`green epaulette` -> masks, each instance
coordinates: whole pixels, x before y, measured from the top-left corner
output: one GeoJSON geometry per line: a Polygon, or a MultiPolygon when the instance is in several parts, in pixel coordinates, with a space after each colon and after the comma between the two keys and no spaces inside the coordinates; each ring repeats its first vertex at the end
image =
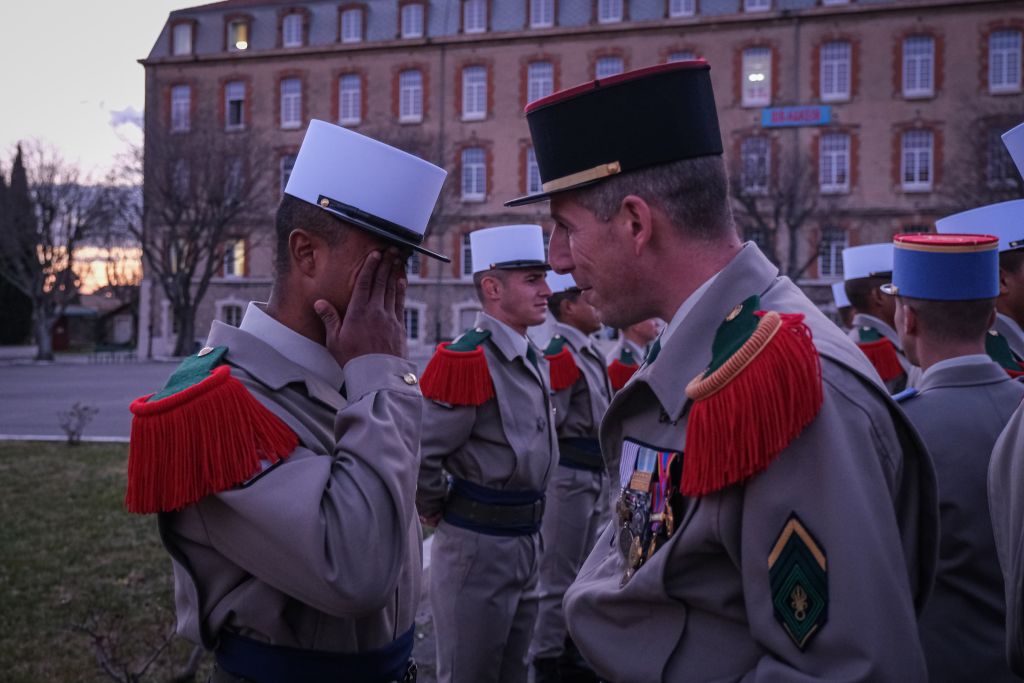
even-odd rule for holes
{"type": "Polygon", "coordinates": [[[491,332],[478,327],[470,329],[466,331],[445,348],[449,351],[458,352],[467,352],[474,351],[485,341],[491,337],[491,332]]]}
{"type": "Polygon", "coordinates": [[[560,335],[555,335],[550,341],[544,351],[544,356],[554,356],[560,353],[567,343],[568,343],[566,338],[560,335]]]}

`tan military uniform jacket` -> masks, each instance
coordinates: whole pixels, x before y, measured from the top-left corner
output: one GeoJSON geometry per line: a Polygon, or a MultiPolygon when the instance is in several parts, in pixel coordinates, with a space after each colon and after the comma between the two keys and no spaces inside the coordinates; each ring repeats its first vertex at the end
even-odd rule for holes
{"type": "Polygon", "coordinates": [[[1008,662],[1016,675],[1024,677],[1024,403],[1015,410],[993,449],[988,474],[989,505],[995,541],[1004,580],[1006,619],[1006,653],[1008,662]]]}
{"type": "Polygon", "coordinates": [[[441,511],[447,485],[442,469],[457,477],[494,489],[544,491],[557,459],[556,437],[552,424],[549,394],[548,365],[540,350],[534,349],[538,361],[539,371],[518,353],[510,329],[488,315],[480,313],[474,326],[491,332],[491,337],[482,344],[497,398],[478,406],[446,406],[433,401],[425,401],[421,467],[416,501],[421,515],[429,516],[441,511]]]}
{"type": "Polygon", "coordinates": [[[1010,379],[1001,367],[984,356],[961,358],[930,368],[923,374],[917,394],[902,401],[900,405],[918,430],[932,458],[938,483],[941,539],[936,585],[920,620],[920,631],[931,683],[956,683],[974,680],[990,683],[1015,680],[1005,660],[1005,615],[1003,578],[1000,572],[988,508],[987,484],[989,457],[996,440],[1024,395],[1024,384],[1010,379]]]}
{"type": "Polygon", "coordinates": [[[178,512],[159,515],[163,541],[173,558],[179,634],[211,648],[224,628],[280,646],[350,653],[378,649],[411,628],[421,592],[421,533],[414,506],[422,401],[418,387],[403,380],[414,364],[391,355],[364,355],[345,365],[345,396],[248,333],[215,321],[208,344],[227,346],[232,372],[259,401],[293,429],[301,442],[288,458],[238,488],[207,497],[178,512]]]}
{"type": "Polygon", "coordinates": [[[605,364],[593,347],[588,337],[574,327],[557,322],[554,331],[565,339],[584,381],[578,381],[571,387],[553,394],[558,438],[569,438],[578,437],[597,438],[598,427],[609,403],[611,391],[605,364]]]}
{"type": "Polygon", "coordinates": [[[732,308],[753,294],[760,294],[762,308],[805,315],[821,357],[824,401],[817,418],[760,475],[707,496],[687,499],[673,536],[622,586],[626,564],[617,546],[617,521],[608,526],[564,600],[570,634],[603,680],[625,683],[668,681],[925,681],[924,663],[917,632],[916,613],[927,597],[934,575],[937,529],[934,475],[922,445],[882,387],[863,353],[749,242],[721,272],[661,349],[660,355],[613,398],[600,433],[610,476],[619,478],[620,455],[626,438],[685,455],[688,409],[684,386],[710,363],[713,334],[732,308]],[[801,650],[775,616],[776,605],[799,620],[798,606],[789,593],[773,596],[769,571],[770,556],[794,514],[818,544],[827,568],[827,619],[801,650]]]}
{"type": "Polygon", "coordinates": [[[1020,359],[1024,359],[1024,332],[1014,319],[1001,313],[997,313],[997,317],[992,329],[999,333],[1008,343],[1012,352],[1020,359]]]}
{"type": "Polygon", "coordinates": [[[874,330],[887,339],[895,346],[900,364],[906,375],[905,382],[901,376],[887,382],[887,387],[890,393],[896,393],[907,388],[913,388],[919,380],[921,371],[908,360],[903,350],[902,343],[897,333],[890,325],[878,318],[867,314],[858,313],[853,317],[852,326],[848,334],[855,343],[860,341],[860,329],[867,328],[874,330]]]}

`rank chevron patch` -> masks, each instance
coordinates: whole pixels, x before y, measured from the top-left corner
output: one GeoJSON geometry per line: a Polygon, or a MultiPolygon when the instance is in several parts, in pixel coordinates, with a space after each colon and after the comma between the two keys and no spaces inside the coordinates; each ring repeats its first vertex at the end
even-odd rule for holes
{"type": "Polygon", "coordinates": [[[828,595],[827,564],[825,552],[814,539],[794,512],[789,518],[768,557],[769,575],[774,615],[801,652],[826,623],[828,614],[828,595]]]}

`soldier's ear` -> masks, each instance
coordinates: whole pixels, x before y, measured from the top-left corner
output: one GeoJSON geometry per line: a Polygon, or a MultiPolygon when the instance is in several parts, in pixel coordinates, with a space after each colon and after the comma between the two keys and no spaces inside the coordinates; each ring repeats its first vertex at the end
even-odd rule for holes
{"type": "Polygon", "coordinates": [[[999,297],[1004,296],[1009,293],[1010,289],[1007,279],[1008,273],[1004,268],[999,268],[999,297]]]}
{"type": "Polygon", "coordinates": [[[636,195],[628,195],[621,201],[619,211],[615,219],[621,222],[628,232],[628,236],[633,245],[633,254],[638,257],[651,242],[653,235],[653,217],[650,207],[644,199],[636,195]]]}
{"type": "Polygon", "coordinates": [[[316,269],[316,238],[309,232],[301,228],[292,230],[288,239],[289,258],[293,269],[297,270],[307,277],[314,277],[316,269]]]}

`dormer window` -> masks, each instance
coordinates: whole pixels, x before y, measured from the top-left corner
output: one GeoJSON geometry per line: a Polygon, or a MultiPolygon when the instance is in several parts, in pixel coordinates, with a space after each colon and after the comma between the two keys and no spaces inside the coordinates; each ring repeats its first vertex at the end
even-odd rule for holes
{"type": "Polygon", "coordinates": [[[227,51],[243,51],[249,48],[249,19],[232,19],[227,22],[226,30],[227,51]]]}
{"type": "Polygon", "coordinates": [[[303,16],[294,12],[286,15],[282,18],[281,29],[282,43],[283,47],[300,47],[304,45],[303,16]]]}
{"type": "Polygon", "coordinates": [[[341,10],[340,21],[340,38],[342,43],[352,43],[361,42],[363,39],[364,10],[360,7],[349,7],[341,10]]]}
{"type": "Polygon", "coordinates": [[[424,34],[424,5],[419,2],[411,2],[402,6],[401,13],[401,29],[400,34],[402,38],[422,38],[424,34]]]}
{"type": "Polygon", "coordinates": [[[173,25],[171,41],[172,49],[172,56],[178,56],[189,55],[193,53],[193,39],[194,23],[191,21],[185,21],[173,25]]]}

